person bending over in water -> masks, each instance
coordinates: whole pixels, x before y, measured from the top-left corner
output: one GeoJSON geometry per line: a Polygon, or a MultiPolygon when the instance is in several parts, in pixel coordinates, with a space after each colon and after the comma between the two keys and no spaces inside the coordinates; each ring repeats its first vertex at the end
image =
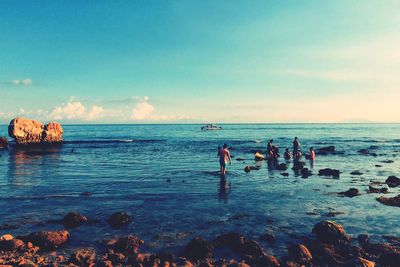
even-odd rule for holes
{"type": "Polygon", "coordinates": [[[286,160],[290,160],[292,157],[292,155],[290,151],[289,152],[289,148],[286,148],[284,155],[284,159],[286,160]]]}
{"type": "Polygon", "coordinates": [[[222,149],[221,147],[218,152],[220,167],[220,173],[223,175],[227,174],[226,173],[226,164],[228,160],[230,165],[232,164],[231,155],[230,157],[230,152],[228,149],[228,145],[226,144],[224,144],[222,149]]]}

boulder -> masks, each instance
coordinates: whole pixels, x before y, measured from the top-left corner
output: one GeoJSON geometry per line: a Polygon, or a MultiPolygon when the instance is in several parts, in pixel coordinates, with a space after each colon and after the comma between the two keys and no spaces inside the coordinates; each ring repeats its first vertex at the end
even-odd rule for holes
{"type": "Polygon", "coordinates": [[[301,170],[301,174],[303,178],[307,178],[312,175],[312,172],[307,168],[302,168],[301,170]]]}
{"type": "Polygon", "coordinates": [[[62,231],[48,231],[34,232],[29,235],[27,239],[29,241],[35,245],[35,246],[39,246],[41,249],[48,250],[52,250],[57,248],[65,244],[69,239],[69,232],[65,230],[60,230],[62,231]]]}
{"type": "Polygon", "coordinates": [[[359,172],[361,171],[356,170],[354,171],[353,171],[349,174],[354,175],[361,175],[364,173],[359,172]]]}
{"type": "Polygon", "coordinates": [[[301,244],[297,244],[290,247],[288,251],[289,253],[289,258],[294,261],[298,263],[306,265],[310,265],[313,259],[311,253],[305,245],[301,244]]]}
{"type": "Polygon", "coordinates": [[[351,198],[359,195],[359,190],[355,188],[351,188],[346,191],[340,192],[338,194],[342,196],[349,197],[351,198]]]}
{"type": "Polygon", "coordinates": [[[330,154],[335,152],[335,147],[333,146],[326,146],[328,147],[323,147],[319,148],[316,150],[316,154],[321,155],[325,155],[330,154]]]}
{"type": "Polygon", "coordinates": [[[195,237],[188,243],[184,250],[184,256],[188,258],[190,260],[196,262],[200,260],[213,258],[212,257],[213,253],[213,246],[201,237],[195,237]]]}
{"type": "Polygon", "coordinates": [[[96,255],[95,251],[91,250],[83,249],[79,249],[72,254],[70,258],[70,262],[79,266],[85,267],[94,266],[95,256],[96,255]]]}
{"type": "Polygon", "coordinates": [[[271,244],[272,244],[276,242],[276,237],[273,233],[267,232],[265,233],[260,236],[260,240],[266,241],[271,244]]]}
{"type": "Polygon", "coordinates": [[[292,170],[296,171],[300,170],[305,166],[305,162],[299,161],[294,161],[293,164],[292,170]]]}
{"type": "Polygon", "coordinates": [[[61,125],[57,123],[52,122],[45,126],[41,122],[24,118],[14,118],[10,123],[8,127],[8,132],[10,137],[14,138],[16,143],[20,145],[37,144],[59,143],[62,142],[62,137],[63,131],[61,125]]]}
{"type": "Polygon", "coordinates": [[[391,197],[384,197],[382,196],[375,199],[385,205],[392,206],[400,207],[400,194],[395,197],[389,198],[391,197]]]}
{"type": "Polygon", "coordinates": [[[113,240],[108,243],[108,246],[112,249],[117,253],[120,253],[128,255],[134,255],[138,253],[140,246],[144,244],[144,241],[137,237],[133,235],[131,235],[124,237],[120,238],[117,240],[113,240]]]}
{"type": "Polygon", "coordinates": [[[343,226],[335,222],[331,221],[324,221],[317,223],[314,227],[312,231],[316,236],[319,241],[330,244],[334,244],[340,242],[338,241],[345,240],[345,241],[349,240],[349,238],[345,232],[343,226]]]}
{"type": "Polygon", "coordinates": [[[63,219],[62,221],[63,225],[67,228],[74,228],[79,226],[87,222],[88,220],[86,217],[76,212],[71,212],[67,214],[66,214],[63,219]]]}
{"type": "Polygon", "coordinates": [[[109,225],[113,227],[114,228],[120,228],[132,222],[132,220],[131,216],[124,212],[116,212],[109,217],[107,221],[109,225]]]}
{"type": "Polygon", "coordinates": [[[225,246],[229,247],[234,251],[238,253],[242,247],[246,239],[242,234],[234,232],[230,232],[219,236],[213,242],[216,247],[221,247],[225,246]]]}
{"type": "Polygon", "coordinates": [[[61,143],[62,141],[63,129],[59,123],[53,122],[51,122],[45,126],[44,131],[42,137],[42,142],[47,143],[61,143]]]}
{"type": "Polygon", "coordinates": [[[9,145],[9,144],[8,140],[4,137],[0,137],[0,150],[3,149],[7,149],[9,145]]]}
{"type": "Polygon", "coordinates": [[[25,246],[24,242],[22,240],[14,238],[14,237],[8,234],[4,235],[0,238],[0,251],[13,251],[17,249],[25,246]]]}
{"type": "Polygon", "coordinates": [[[318,175],[321,176],[331,176],[335,178],[339,178],[340,174],[340,171],[335,169],[326,168],[324,169],[319,170],[318,175]]]}
{"type": "Polygon", "coordinates": [[[395,187],[399,186],[400,184],[400,178],[399,178],[395,176],[390,176],[385,180],[387,181],[385,181],[388,186],[392,188],[395,187]]]}
{"type": "Polygon", "coordinates": [[[276,168],[277,170],[284,171],[288,169],[288,168],[287,164],[283,163],[281,163],[277,165],[276,168]]]}
{"type": "Polygon", "coordinates": [[[356,257],[358,258],[351,259],[345,262],[344,261],[343,267],[375,267],[375,262],[370,261],[360,257],[356,257]]]}

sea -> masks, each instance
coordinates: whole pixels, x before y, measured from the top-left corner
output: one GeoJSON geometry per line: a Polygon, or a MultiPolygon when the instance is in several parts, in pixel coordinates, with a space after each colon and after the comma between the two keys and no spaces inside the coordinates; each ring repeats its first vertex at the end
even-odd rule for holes
{"type": "MultiPolygon", "coordinates": [[[[369,234],[372,240],[382,241],[385,236],[400,236],[400,208],[383,205],[375,199],[383,194],[366,193],[371,182],[380,188],[390,174],[400,176],[400,124],[222,124],[223,129],[218,131],[202,131],[199,124],[171,125],[64,125],[64,145],[38,150],[23,149],[15,147],[0,152],[0,224],[12,225],[14,229],[0,229],[0,235],[10,233],[15,236],[28,234],[34,231],[64,229],[63,225],[53,223],[72,211],[78,212],[97,222],[70,229],[70,241],[66,249],[101,246],[102,240],[130,234],[137,235],[145,241],[145,250],[179,253],[187,242],[197,235],[211,241],[220,234],[235,231],[257,240],[271,253],[278,256],[284,254],[289,245],[305,238],[312,238],[311,232],[315,223],[324,220],[333,220],[344,225],[347,233],[356,238],[360,234],[369,234]],[[311,145],[316,149],[328,146],[335,146],[336,154],[318,155],[314,162],[302,159],[314,175],[304,178],[291,169],[293,163],[288,161],[288,171],[279,171],[265,161],[256,163],[253,155],[257,150],[265,153],[267,141],[272,138],[283,154],[285,148],[291,148],[294,136],[299,138],[302,151],[306,153],[311,145]],[[228,143],[233,159],[225,178],[220,178],[217,148],[228,143]],[[112,229],[106,222],[111,213],[122,211],[131,215],[134,222],[120,229],[112,229]],[[318,176],[318,171],[324,167],[341,170],[340,178],[318,176]],[[352,198],[340,196],[336,193],[357,187],[361,195],[352,198]],[[277,242],[271,244],[260,239],[263,233],[274,233],[277,242]],[[244,171],[244,166],[256,166],[260,168],[248,173],[244,171]],[[351,175],[354,170],[360,171],[363,175],[351,175]],[[368,154],[359,153],[363,149],[368,149],[368,154]]],[[[389,188],[388,198],[400,194],[400,188],[389,188]]],[[[1,125],[0,135],[7,135],[7,125],[1,125]]],[[[287,163],[281,157],[277,163],[287,163]]]]}

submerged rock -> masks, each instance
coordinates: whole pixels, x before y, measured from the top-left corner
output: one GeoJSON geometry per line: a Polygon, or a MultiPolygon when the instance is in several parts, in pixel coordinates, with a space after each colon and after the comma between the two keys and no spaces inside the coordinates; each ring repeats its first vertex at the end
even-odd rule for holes
{"type": "Polygon", "coordinates": [[[307,178],[312,175],[312,172],[307,168],[302,168],[301,170],[301,174],[303,178],[307,178]]]}
{"type": "Polygon", "coordinates": [[[375,199],[385,205],[392,206],[400,207],[400,195],[398,195],[398,196],[390,198],[391,197],[384,197],[382,196],[375,199]]]}
{"type": "Polygon", "coordinates": [[[335,152],[335,147],[333,146],[329,146],[325,147],[322,147],[317,149],[316,152],[317,155],[325,155],[330,154],[335,152]]]}
{"type": "Polygon", "coordinates": [[[14,118],[10,123],[8,127],[8,132],[10,137],[14,138],[16,143],[20,145],[35,144],[41,144],[58,143],[62,142],[62,138],[63,130],[60,124],[52,122],[45,126],[39,121],[22,118],[14,118]]]}
{"type": "Polygon", "coordinates": [[[132,220],[131,216],[124,212],[116,212],[109,217],[107,221],[109,225],[113,227],[114,228],[120,228],[132,222],[132,220]]]}
{"type": "Polygon", "coordinates": [[[69,232],[65,230],[60,230],[62,231],[46,231],[36,232],[32,233],[27,237],[28,241],[32,242],[34,245],[38,246],[42,249],[48,250],[52,250],[57,248],[65,244],[69,239],[69,232]]]}
{"type": "Polygon", "coordinates": [[[70,228],[74,228],[79,226],[87,222],[88,220],[86,217],[76,212],[71,212],[67,214],[66,214],[63,219],[62,222],[65,227],[70,228]]]}
{"type": "Polygon", "coordinates": [[[260,170],[256,167],[252,166],[246,166],[244,169],[245,172],[248,173],[253,170],[260,170]]]}
{"type": "Polygon", "coordinates": [[[276,168],[277,170],[284,171],[288,169],[288,168],[287,164],[283,163],[281,163],[277,165],[276,168]]]}
{"type": "Polygon", "coordinates": [[[361,171],[356,170],[354,171],[353,171],[349,174],[354,175],[361,175],[364,173],[359,172],[361,171]]]}
{"type": "Polygon", "coordinates": [[[395,187],[399,186],[400,184],[400,178],[399,178],[395,176],[390,176],[385,180],[387,181],[385,181],[388,186],[392,188],[395,187]]]}
{"type": "Polygon", "coordinates": [[[86,249],[80,249],[76,251],[71,255],[70,262],[79,266],[85,266],[83,267],[93,266],[94,264],[96,253],[95,251],[86,249]]]}
{"type": "Polygon", "coordinates": [[[340,171],[335,169],[326,168],[324,169],[319,170],[318,175],[321,176],[331,176],[335,178],[341,177],[340,176],[340,171]]]}
{"type": "Polygon", "coordinates": [[[349,238],[346,233],[342,225],[339,224],[333,221],[323,221],[318,223],[314,226],[314,227],[312,231],[316,236],[319,241],[324,242],[329,244],[333,244],[337,243],[341,240],[345,240],[345,241],[349,240],[349,238]]]}
{"type": "Polygon", "coordinates": [[[384,187],[380,188],[376,188],[371,186],[369,186],[369,190],[368,188],[367,193],[384,193],[384,194],[388,193],[388,188],[384,187]]]}
{"type": "Polygon", "coordinates": [[[366,155],[370,153],[368,149],[361,149],[357,151],[357,152],[361,154],[366,155]]]}
{"type": "Polygon", "coordinates": [[[144,241],[139,238],[138,237],[133,235],[131,235],[124,237],[120,238],[117,240],[111,240],[107,245],[117,253],[121,253],[129,255],[137,254],[139,250],[140,246],[144,244],[144,241]]]}
{"type": "Polygon", "coordinates": [[[8,140],[4,137],[0,137],[0,150],[3,149],[7,149],[9,145],[9,144],[8,140]]]}
{"type": "Polygon", "coordinates": [[[339,194],[339,195],[347,197],[354,197],[359,195],[359,190],[355,188],[351,188],[346,191],[337,193],[339,194]]]}

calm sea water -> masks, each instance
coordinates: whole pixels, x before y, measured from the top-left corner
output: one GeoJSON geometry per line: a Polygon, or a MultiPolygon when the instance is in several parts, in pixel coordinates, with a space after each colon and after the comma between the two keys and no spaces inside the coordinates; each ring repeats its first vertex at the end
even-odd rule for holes
{"type": "MultiPolygon", "coordinates": [[[[198,235],[211,239],[221,233],[234,230],[255,238],[266,231],[273,231],[279,239],[275,245],[264,244],[271,253],[281,254],[289,243],[310,234],[313,224],[324,219],[332,219],[326,215],[332,211],[344,213],[332,218],[343,224],[350,234],[368,233],[379,239],[381,235],[400,235],[400,208],[382,205],[374,199],[380,194],[366,194],[370,180],[384,181],[390,175],[400,175],[400,124],[394,124],[243,124],[238,125],[223,125],[223,131],[200,131],[200,125],[65,125],[64,145],[42,155],[20,150],[0,151],[0,223],[17,224],[20,228],[13,230],[4,230],[0,233],[25,234],[37,230],[60,229],[62,225],[52,224],[37,225],[41,222],[62,218],[67,212],[77,211],[93,219],[101,219],[98,225],[87,225],[71,230],[70,248],[91,245],[105,237],[133,233],[144,239],[149,250],[177,251],[191,238],[198,235]],[[306,165],[316,174],[319,169],[328,167],[342,170],[340,179],[325,178],[315,175],[305,180],[289,169],[289,177],[283,177],[280,171],[268,169],[266,162],[261,163],[261,170],[244,173],[243,168],[247,165],[255,165],[253,150],[265,149],[267,140],[273,138],[281,150],[290,146],[294,136],[299,136],[304,152],[309,146],[319,147],[333,145],[344,154],[319,156],[312,166],[307,160],[306,165]],[[228,167],[227,180],[221,182],[218,173],[217,147],[228,142],[235,158],[244,158],[245,162],[233,160],[233,165],[228,167]],[[109,227],[105,221],[109,215],[117,211],[126,211],[133,216],[134,222],[126,228],[115,230],[109,227]],[[362,194],[353,198],[343,198],[331,193],[347,190],[351,187],[358,188],[362,194]],[[374,151],[379,156],[361,155],[357,150],[377,146],[374,151]],[[359,170],[364,174],[356,177],[349,174],[354,170],[359,170]],[[89,197],[80,194],[87,191],[93,195],[89,197]],[[384,160],[394,160],[394,163],[383,163],[384,160]]],[[[390,189],[389,197],[400,193],[400,189],[390,189]]],[[[0,126],[0,135],[6,135],[6,126],[0,126]]]]}

